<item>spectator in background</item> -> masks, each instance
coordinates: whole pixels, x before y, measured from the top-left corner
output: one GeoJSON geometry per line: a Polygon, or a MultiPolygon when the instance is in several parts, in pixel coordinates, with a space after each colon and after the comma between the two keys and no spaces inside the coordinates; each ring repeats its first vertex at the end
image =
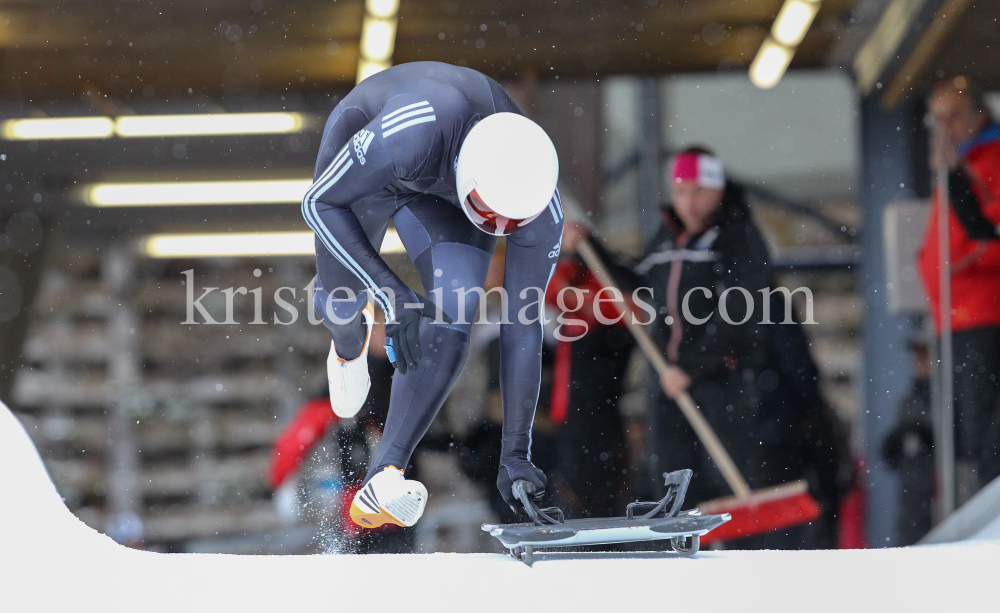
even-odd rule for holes
{"type": "MultiPolygon", "coordinates": [[[[823,514],[818,521],[767,534],[766,548],[788,549],[836,548],[838,541],[838,513],[842,499],[854,483],[848,428],[824,398],[819,385],[819,370],[810,352],[810,341],[792,312],[793,323],[762,326],[766,340],[766,362],[757,379],[761,410],[757,428],[763,477],[766,485],[775,485],[801,479],[809,480],[811,491],[823,508],[823,514]]],[[[785,305],[782,295],[774,292],[771,296],[772,321],[783,322],[785,305]]]]}
{"type": "MultiPolygon", "coordinates": [[[[940,82],[931,92],[928,103],[932,132],[930,164],[933,170],[947,169],[950,208],[948,228],[951,276],[951,324],[953,332],[954,388],[957,457],[969,465],[976,474],[978,482],[973,491],[1000,475],[1000,414],[997,409],[1000,366],[1000,247],[996,226],[1000,218],[1000,126],[994,122],[977,88],[964,76],[940,82]]],[[[935,190],[925,238],[919,256],[920,270],[937,330],[941,332],[938,229],[939,190],[935,190]]]]}
{"type": "MultiPolygon", "coordinates": [[[[616,321],[624,305],[595,304],[595,297],[603,288],[574,250],[580,237],[591,235],[592,230],[580,208],[566,190],[561,190],[566,221],[562,252],[547,291],[546,304],[555,310],[565,306],[574,311],[566,320],[580,323],[561,325],[553,368],[550,417],[556,427],[555,468],[554,476],[557,495],[570,517],[619,517],[627,503],[630,470],[624,420],[618,403],[624,392],[625,375],[634,343],[623,322],[606,326],[603,322],[616,321]],[[559,305],[558,296],[566,287],[581,290],[580,304],[568,297],[559,305]],[[598,307],[603,317],[596,316],[598,307]]],[[[613,275],[621,268],[612,257],[608,267],[613,275]]]]}
{"type": "Polygon", "coordinates": [[[904,546],[914,544],[931,530],[932,524],[932,513],[934,482],[934,467],[930,372],[930,362],[928,348],[923,339],[912,338],[909,344],[915,375],[913,391],[900,403],[898,411],[899,423],[888,435],[883,444],[883,457],[890,468],[900,472],[902,508],[907,510],[898,517],[899,545],[904,546]]]}
{"type": "Polygon", "coordinates": [[[765,348],[757,322],[762,311],[762,289],[768,285],[767,251],[763,238],[753,222],[743,190],[725,178],[721,161],[708,149],[693,146],[673,157],[668,178],[671,203],[663,208],[663,224],[636,272],[645,277],[643,285],[652,286],[658,310],[656,337],[672,367],[653,390],[648,414],[651,473],[655,475],[682,468],[692,468],[695,473],[688,495],[691,503],[733,494],[671,397],[688,390],[753,488],[760,482],[759,445],[754,433],[759,411],[755,376],[764,358],[765,348]],[[723,293],[732,288],[743,288],[728,292],[724,317],[719,301],[723,293]]]}

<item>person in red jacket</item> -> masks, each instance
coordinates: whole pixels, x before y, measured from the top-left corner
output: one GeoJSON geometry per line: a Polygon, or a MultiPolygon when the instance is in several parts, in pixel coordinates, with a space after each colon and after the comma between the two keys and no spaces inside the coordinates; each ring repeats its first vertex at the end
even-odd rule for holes
{"type": "MultiPolygon", "coordinates": [[[[1000,242],[996,227],[1000,220],[1000,125],[994,122],[977,88],[964,76],[940,82],[930,93],[928,107],[933,126],[931,165],[933,169],[948,168],[949,225],[948,232],[951,279],[951,325],[953,332],[954,388],[957,456],[973,465],[981,487],[1000,474],[1000,413],[997,409],[1000,369],[1000,242]]],[[[925,238],[919,256],[919,266],[937,331],[941,331],[938,224],[941,190],[935,190],[925,238]]]]}

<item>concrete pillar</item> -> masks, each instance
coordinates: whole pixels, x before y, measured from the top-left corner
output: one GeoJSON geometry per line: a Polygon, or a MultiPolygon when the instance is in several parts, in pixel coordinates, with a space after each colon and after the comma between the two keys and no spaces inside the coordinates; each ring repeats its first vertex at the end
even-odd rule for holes
{"type": "Polygon", "coordinates": [[[896,545],[898,517],[901,512],[899,477],[886,467],[881,458],[882,445],[887,434],[897,423],[898,405],[912,391],[913,380],[907,342],[915,323],[906,316],[890,316],[887,307],[887,281],[883,244],[883,211],[887,202],[918,196],[927,182],[922,169],[926,167],[921,104],[915,100],[906,100],[890,111],[881,108],[877,100],[867,99],[861,101],[862,163],[859,195],[863,206],[862,261],[860,283],[865,302],[864,335],[864,362],[862,372],[862,416],[858,424],[862,431],[862,450],[867,463],[859,479],[867,490],[867,542],[870,547],[886,547],[896,545]]]}
{"type": "Polygon", "coordinates": [[[0,348],[0,399],[13,406],[12,390],[16,372],[24,366],[23,347],[29,325],[30,311],[44,271],[45,249],[48,245],[51,225],[50,220],[44,219],[35,211],[30,209],[13,212],[14,205],[8,205],[0,214],[0,328],[3,332],[0,348]]]}
{"type": "Polygon", "coordinates": [[[113,349],[109,365],[109,382],[115,387],[115,400],[108,412],[109,445],[107,451],[107,500],[106,533],[120,543],[133,546],[141,543],[144,532],[141,517],[143,510],[138,436],[135,425],[141,390],[140,319],[129,301],[135,279],[135,256],[125,243],[107,247],[102,263],[102,281],[106,292],[111,298],[108,333],[113,349]]]}

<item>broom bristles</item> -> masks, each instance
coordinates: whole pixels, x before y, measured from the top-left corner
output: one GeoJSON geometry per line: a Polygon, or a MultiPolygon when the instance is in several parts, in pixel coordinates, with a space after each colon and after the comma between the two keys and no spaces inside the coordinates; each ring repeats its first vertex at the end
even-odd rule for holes
{"type": "Polygon", "coordinates": [[[821,508],[814,498],[808,493],[806,481],[797,481],[770,488],[756,491],[745,497],[728,497],[711,500],[698,505],[704,514],[716,514],[729,513],[733,519],[700,538],[703,544],[752,536],[812,521],[820,515],[821,508]]]}

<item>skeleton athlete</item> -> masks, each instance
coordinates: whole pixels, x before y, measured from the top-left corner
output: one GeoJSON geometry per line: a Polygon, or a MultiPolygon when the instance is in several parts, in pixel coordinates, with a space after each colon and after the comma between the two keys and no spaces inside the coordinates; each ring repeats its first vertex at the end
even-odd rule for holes
{"type": "Polygon", "coordinates": [[[337,105],[326,124],[316,165],[314,183],[302,201],[302,213],[316,235],[317,269],[314,304],[333,336],[327,365],[331,402],[338,417],[352,417],[362,406],[370,388],[366,357],[374,318],[370,298],[385,312],[387,348],[396,368],[383,436],[364,484],[352,501],[351,516],[360,526],[375,527],[388,522],[411,527],[422,515],[428,494],[422,483],[404,478],[403,470],[454,385],[467,356],[472,318],[498,237],[507,236],[504,285],[508,307],[501,333],[501,381],[504,416],[502,452],[497,485],[508,504],[515,505],[510,485],[518,479],[532,483],[539,498],[546,487],[546,475],[531,463],[531,429],[540,386],[542,332],[541,302],[558,257],[564,218],[556,186],[559,166],[555,150],[545,131],[524,116],[497,82],[473,70],[434,62],[398,65],[365,79],[337,105]],[[415,266],[428,296],[417,295],[392,272],[378,253],[390,220],[415,266]]]}

